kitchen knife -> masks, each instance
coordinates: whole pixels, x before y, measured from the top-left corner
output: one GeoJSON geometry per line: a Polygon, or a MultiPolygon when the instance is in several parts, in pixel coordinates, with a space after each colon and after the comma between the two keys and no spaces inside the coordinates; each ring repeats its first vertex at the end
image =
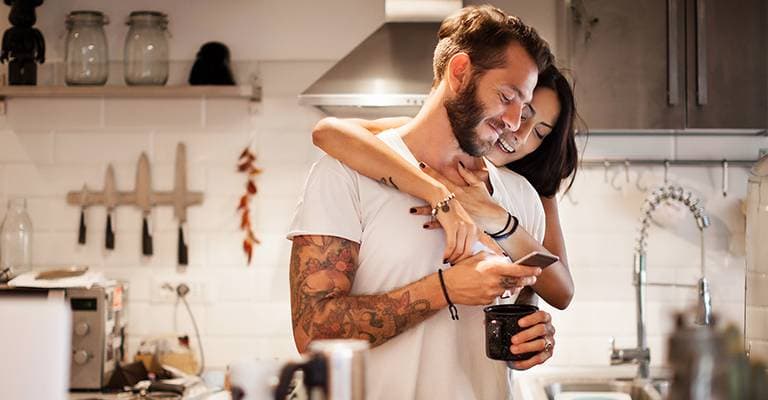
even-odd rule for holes
{"type": "Polygon", "coordinates": [[[105,205],[107,209],[106,229],[105,236],[105,247],[110,250],[114,249],[115,241],[114,229],[112,219],[112,215],[117,204],[117,193],[115,185],[114,170],[111,164],[107,168],[105,179],[104,189],[105,205]]]}
{"type": "Polygon", "coordinates": [[[84,184],[82,190],[80,194],[80,204],[81,204],[79,225],[78,230],[78,244],[86,244],[86,235],[87,227],[85,221],[85,215],[87,192],[87,186],[84,184]]]}
{"type": "Polygon", "coordinates": [[[152,205],[151,196],[152,194],[151,187],[149,163],[146,153],[142,153],[139,159],[136,180],[136,203],[142,211],[142,255],[149,256],[153,254],[153,246],[152,237],[150,233],[148,220],[152,205]]]}
{"type": "Polygon", "coordinates": [[[178,143],[176,152],[175,177],[173,194],[174,214],[179,221],[178,236],[178,265],[188,265],[188,247],[184,235],[184,228],[186,221],[187,193],[186,172],[186,149],[184,143],[178,143]]]}

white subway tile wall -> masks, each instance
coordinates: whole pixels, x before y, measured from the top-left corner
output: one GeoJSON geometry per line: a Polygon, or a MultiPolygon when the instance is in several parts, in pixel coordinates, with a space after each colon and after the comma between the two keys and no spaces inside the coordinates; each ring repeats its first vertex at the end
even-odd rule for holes
{"type": "MultiPolygon", "coordinates": [[[[288,275],[290,244],[284,237],[308,169],[321,153],[311,144],[310,129],[323,114],[315,109],[297,105],[297,92],[327,68],[328,62],[273,62],[261,63],[265,97],[255,114],[249,113],[247,100],[157,99],[10,99],[7,114],[0,123],[0,202],[11,196],[26,196],[35,228],[34,263],[39,267],[84,263],[130,283],[129,350],[134,351],[142,337],[180,331],[193,333],[184,308],[169,301],[159,286],[164,282],[188,281],[196,291],[189,300],[202,332],[208,365],[219,368],[242,356],[289,358],[297,356],[291,333],[288,275]],[[119,190],[133,189],[138,156],[144,151],[150,157],[153,189],[171,190],[176,143],[187,144],[189,187],[205,192],[204,204],[188,209],[189,265],[184,271],[176,268],[176,222],[171,207],[154,207],[150,221],[154,236],[155,256],[143,257],[140,252],[140,210],[121,206],[116,213],[116,250],[107,253],[103,248],[105,209],[96,206],[86,210],[88,226],[87,245],[77,245],[78,207],[66,205],[64,195],[87,184],[90,189],[101,189],[106,165],[113,163],[119,190]],[[245,177],[235,171],[238,154],[249,143],[257,153],[257,165],[265,171],[257,178],[259,192],[251,205],[254,230],[262,243],[255,247],[252,265],[246,266],[236,205],[245,187],[245,177]],[[282,76],[283,71],[290,71],[290,80],[282,76]]],[[[568,311],[551,310],[557,330],[557,349],[549,365],[608,365],[608,339],[613,336],[620,347],[635,345],[635,310],[631,271],[640,207],[647,191],[663,183],[663,168],[631,167],[627,177],[623,167],[581,169],[571,193],[560,200],[562,220],[577,292],[568,311]]],[[[670,180],[693,190],[704,202],[713,224],[706,232],[706,269],[712,283],[714,309],[726,320],[743,325],[744,283],[744,218],[739,206],[746,193],[746,170],[731,168],[728,198],[721,195],[719,168],[672,167],[670,180]]],[[[768,147],[766,138],[729,138],[725,147],[716,139],[650,137],[640,138],[590,138],[586,152],[589,157],[723,157],[756,158],[757,148],[768,147]]],[[[699,272],[699,235],[691,216],[670,214],[651,227],[648,245],[649,280],[694,284],[699,272]]],[[[648,291],[648,325],[654,365],[663,363],[672,312],[695,304],[695,294],[690,289],[652,288],[648,291]]],[[[755,303],[768,304],[762,297],[755,303]]]]}

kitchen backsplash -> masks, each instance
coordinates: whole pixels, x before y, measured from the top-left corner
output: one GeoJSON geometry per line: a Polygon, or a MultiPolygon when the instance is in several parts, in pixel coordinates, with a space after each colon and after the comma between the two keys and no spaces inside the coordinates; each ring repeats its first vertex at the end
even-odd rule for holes
{"type": "MultiPolygon", "coordinates": [[[[187,315],[161,292],[162,282],[185,280],[193,285],[192,306],[201,327],[208,365],[220,367],[242,355],[282,358],[296,356],[291,337],[287,271],[291,243],[283,238],[310,164],[321,154],[311,145],[310,128],[323,115],[315,109],[297,105],[295,95],[327,67],[325,62],[264,62],[261,66],[265,97],[252,115],[247,100],[155,99],[10,99],[0,135],[0,201],[13,196],[26,196],[35,228],[34,261],[37,267],[83,263],[130,282],[130,349],[135,349],[140,337],[169,333],[179,329],[192,333],[187,315]],[[189,187],[205,193],[204,205],[189,209],[190,265],[183,273],[176,268],[176,226],[171,207],[156,207],[151,215],[156,255],[148,259],[140,256],[140,210],[129,207],[118,207],[115,251],[103,251],[104,209],[87,209],[88,244],[77,245],[78,208],[65,204],[64,194],[85,184],[94,189],[101,188],[106,164],[114,163],[118,189],[127,190],[133,187],[137,157],[146,150],[151,162],[153,188],[160,191],[173,186],[174,148],[180,140],[188,145],[189,187]],[[238,154],[249,143],[258,154],[258,164],[264,171],[257,180],[259,192],[253,205],[255,232],[263,243],[255,249],[252,265],[248,267],[243,256],[236,208],[245,180],[234,168],[238,154]]],[[[634,344],[634,294],[631,283],[632,254],[644,191],[662,183],[662,168],[631,168],[628,183],[622,166],[609,168],[585,168],[580,170],[572,192],[561,200],[561,214],[577,293],[568,311],[554,311],[558,344],[550,365],[606,365],[609,336],[615,336],[619,347],[634,344]]],[[[706,233],[708,275],[712,280],[714,309],[727,320],[743,324],[744,270],[744,216],[739,209],[746,189],[746,169],[731,168],[728,197],[721,196],[720,168],[672,167],[669,181],[682,184],[702,196],[713,223],[706,233]]],[[[708,157],[755,158],[760,147],[768,147],[768,139],[761,137],[678,138],[653,136],[637,138],[591,137],[586,144],[586,157],[708,157]]],[[[649,281],[694,283],[699,266],[698,235],[692,218],[670,214],[665,218],[670,228],[652,227],[648,247],[649,281]]],[[[650,288],[648,299],[649,332],[654,364],[664,361],[664,338],[673,323],[669,313],[696,299],[690,289],[650,288]]]]}

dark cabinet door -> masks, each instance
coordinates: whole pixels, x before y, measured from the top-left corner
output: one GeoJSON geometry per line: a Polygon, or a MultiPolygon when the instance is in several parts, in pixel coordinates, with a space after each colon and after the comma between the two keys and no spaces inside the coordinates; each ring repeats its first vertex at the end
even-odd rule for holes
{"type": "Polygon", "coordinates": [[[686,0],[687,50],[687,125],[691,128],[751,128],[764,129],[768,127],[768,28],[768,12],[765,0],[740,0],[736,1],[714,0],[686,0]]]}
{"type": "Polygon", "coordinates": [[[570,12],[570,55],[577,107],[590,130],[665,129],[679,129],[684,127],[685,95],[685,7],[684,0],[572,0],[570,12]]]}

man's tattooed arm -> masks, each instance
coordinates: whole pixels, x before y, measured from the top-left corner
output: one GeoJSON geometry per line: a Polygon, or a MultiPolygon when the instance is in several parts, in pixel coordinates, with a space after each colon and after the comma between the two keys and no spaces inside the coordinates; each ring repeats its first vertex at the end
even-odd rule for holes
{"type": "Polygon", "coordinates": [[[330,236],[295,236],[293,240],[290,270],[291,302],[294,338],[300,352],[304,352],[309,342],[316,339],[343,338],[354,338],[368,340],[372,346],[380,345],[429,317],[445,305],[437,277],[433,274],[399,289],[382,294],[354,296],[349,294],[357,271],[359,245],[348,240],[330,236]]]}

